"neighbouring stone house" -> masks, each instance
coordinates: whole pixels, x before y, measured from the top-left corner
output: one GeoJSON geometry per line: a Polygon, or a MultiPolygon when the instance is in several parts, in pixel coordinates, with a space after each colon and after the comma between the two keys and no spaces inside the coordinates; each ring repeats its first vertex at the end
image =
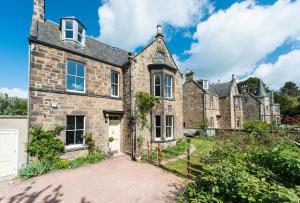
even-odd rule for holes
{"type": "Polygon", "coordinates": [[[192,129],[200,128],[197,121],[207,119],[209,128],[224,129],[238,129],[242,128],[243,120],[242,98],[238,90],[236,81],[233,74],[232,80],[228,82],[222,83],[211,83],[207,80],[203,79],[199,80],[194,80],[194,73],[190,71],[186,75],[185,82],[183,86],[183,110],[184,124],[185,128],[192,129]]]}
{"type": "Polygon", "coordinates": [[[132,137],[141,135],[148,141],[156,143],[173,144],[176,139],[183,136],[182,89],[182,77],[164,41],[161,26],[157,26],[157,34],[153,42],[151,43],[135,56],[121,49],[108,45],[86,35],[86,29],[82,23],[74,17],[63,17],[58,24],[45,19],[45,0],[34,0],[34,11],[30,33],[29,42],[30,49],[29,98],[30,107],[29,122],[30,126],[38,125],[47,128],[62,125],[66,126],[66,130],[61,134],[61,139],[65,142],[67,154],[74,156],[86,149],[83,134],[88,131],[92,133],[97,144],[104,152],[110,149],[115,153],[131,151],[134,141],[132,137]],[[160,99],[148,118],[150,128],[139,129],[133,126],[132,118],[135,111],[135,95],[139,90],[151,93],[160,99]],[[114,137],[114,141],[108,145],[108,137],[114,137]]]}
{"type": "Polygon", "coordinates": [[[263,121],[265,121],[270,124],[273,123],[278,125],[280,122],[280,106],[279,104],[274,102],[273,92],[271,90],[268,94],[266,91],[262,81],[260,79],[260,83],[258,88],[256,92],[254,93],[250,93],[245,89],[247,88],[242,88],[243,102],[244,119],[259,119],[263,121]]]}

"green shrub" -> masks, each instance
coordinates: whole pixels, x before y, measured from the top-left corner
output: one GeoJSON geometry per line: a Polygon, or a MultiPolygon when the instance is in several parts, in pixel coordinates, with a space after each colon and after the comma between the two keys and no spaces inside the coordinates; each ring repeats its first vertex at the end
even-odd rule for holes
{"type": "Polygon", "coordinates": [[[289,139],[273,134],[266,134],[257,140],[257,134],[252,134],[238,133],[238,134],[225,137],[219,136],[214,148],[208,155],[202,155],[201,161],[205,166],[202,173],[196,179],[194,183],[191,183],[181,195],[180,202],[296,202],[300,200],[300,157],[300,149],[294,145],[289,139]]]}
{"type": "Polygon", "coordinates": [[[31,137],[29,142],[28,142],[26,151],[31,157],[35,157],[39,160],[45,162],[51,162],[57,159],[58,159],[59,155],[64,152],[64,144],[58,137],[60,133],[64,128],[62,127],[57,127],[53,129],[48,130],[44,130],[40,127],[33,127],[31,130],[31,137]]]}
{"type": "Polygon", "coordinates": [[[69,164],[70,168],[77,168],[81,166],[89,163],[92,164],[99,162],[107,158],[107,157],[104,153],[100,152],[99,152],[92,154],[85,157],[79,157],[73,160],[71,160],[69,164]]]}
{"type": "Polygon", "coordinates": [[[137,146],[139,150],[142,149],[144,142],[145,138],[141,135],[140,134],[137,138],[137,146]]]}
{"type": "Polygon", "coordinates": [[[85,144],[87,145],[88,153],[90,154],[94,154],[96,150],[95,145],[95,141],[92,135],[92,133],[86,133],[85,136],[85,144]]]}
{"type": "Polygon", "coordinates": [[[177,156],[187,151],[188,145],[189,147],[187,140],[185,139],[179,139],[176,141],[176,145],[162,150],[162,154],[167,154],[168,156],[164,156],[162,157],[166,159],[170,158],[169,156],[177,156]]]}
{"type": "Polygon", "coordinates": [[[55,161],[54,161],[53,165],[53,169],[56,170],[66,169],[69,168],[69,161],[67,160],[57,160],[55,161]]]}
{"type": "Polygon", "coordinates": [[[244,127],[245,131],[252,134],[257,137],[259,137],[266,133],[269,129],[269,124],[263,121],[255,119],[251,119],[249,120],[245,120],[244,123],[244,127]]]}
{"type": "Polygon", "coordinates": [[[51,168],[49,164],[44,163],[40,161],[35,161],[28,165],[27,167],[20,169],[19,174],[19,176],[20,178],[25,180],[30,178],[45,174],[50,171],[50,167],[51,168]]]}

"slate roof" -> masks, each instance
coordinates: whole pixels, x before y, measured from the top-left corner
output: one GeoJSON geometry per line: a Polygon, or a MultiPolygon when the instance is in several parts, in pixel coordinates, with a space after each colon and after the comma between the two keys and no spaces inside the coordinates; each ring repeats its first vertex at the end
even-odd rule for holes
{"type": "Polygon", "coordinates": [[[267,94],[263,84],[262,80],[260,80],[259,86],[256,92],[256,96],[259,97],[267,97],[267,94]]]}
{"type": "Polygon", "coordinates": [[[32,27],[30,33],[30,40],[36,41],[44,43],[73,52],[90,57],[94,59],[108,63],[117,66],[121,66],[128,62],[128,55],[129,53],[121,49],[108,45],[90,37],[86,36],[86,40],[84,48],[71,42],[63,42],[61,39],[61,33],[59,27],[59,25],[53,22],[47,20],[44,22],[33,22],[32,27]]]}
{"type": "MultiPolygon", "coordinates": [[[[221,97],[225,96],[229,96],[232,84],[232,81],[228,81],[230,82],[222,83],[215,83],[209,84],[209,89],[208,87],[207,93],[217,96],[221,97]]],[[[203,89],[203,83],[202,85],[203,80],[198,80],[197,82],[203,89]]]]}

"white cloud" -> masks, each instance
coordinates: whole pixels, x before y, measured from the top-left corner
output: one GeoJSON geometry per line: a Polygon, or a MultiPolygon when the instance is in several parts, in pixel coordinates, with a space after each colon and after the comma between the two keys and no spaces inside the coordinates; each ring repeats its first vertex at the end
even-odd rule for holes
{"type": "Polygon", "coordinates": [[[208,2],[208,0],[109,0],[105,0],[103,5],[99,8],[98,12],[99,16],[100,32],[99,40],[118,47],[128,50],[133,51],[136,47],[144,45],[156,34],[156,25],[161,24],[168,25],[179,28],[185,28],[197,24],[205,12],[210,12],[214,9],[208,2]]]}
{"type": "Polygon", "coordinates": [[[300,37],[300,25],[299,21],[300,13],[300,0],[295,1],[279,0],[275,4],[267,6],[258,5],[253,1],[245,1],[231,5],[227,10],[220,10],[212,14],[206,21],[198,23],[197,29],[193,36],[196,42],[192,44],[191,49],[186,52],[192,55],[188,60],[184,62],[184,68],[190,68],[194,69],[198,77],[206,77],[213,80],[222,79],[229,79],[232,73],[234,73],[239,76],[251,73],[256,64],[283,44],[287,40],[292,41],[300,37]]]}
{"type": "Polygon", "coordinates": [[[269,63],[267,64],[262,64],[257,68],[253,74],[253,76],[260,77],[266,84],[272,88],[277,89],[278,89],[283,86],[284,83],[288,81],[292,81],[297,83],[299,87],[300,85],[300,53],[300,49],[298,49],[290,52],[284,55],[281,55],[278,59],[274,64],[269,63]]]}
{"type": "Polygon", "coordinates": [[[22,89],[16,88],[10,88],[12,89],[6,88],[0,88],[0,92],[3,93],[5,93],[9,95],[7,96],[13,97],[24,98],[28,98],[28,92],[22,89]]]}

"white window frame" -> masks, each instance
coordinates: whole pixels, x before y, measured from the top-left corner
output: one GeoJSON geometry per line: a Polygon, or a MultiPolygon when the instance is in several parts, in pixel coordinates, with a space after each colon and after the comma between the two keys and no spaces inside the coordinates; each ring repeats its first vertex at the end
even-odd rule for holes
{"type": "Polygon", "coordinates": [[[203,89],[208,90],[209,87],[208,80],[203,80],[203,89]]]}
{"type": "Polygon", "coordinates": [[[120,88],[120,73],[116,71],[111,71],[111,93],[111,97],[117,97],[115,98],[119,97],[119,94],[120,90],[119,92],[120,88]],[[113,74],[117,74],[118,76],[118,84],[112,82],[112,76],[113,74]],[[113,87],[112,86],[115,85],[117,86],[117,95],[113,95],[113,87]]]}
{"type": "Polygon", "coordinates": [[[67,92],[82,93],[86,93],[86,64],[79,62],[75,60],[69,59],[67,59],[66,62],[66,88],[67,92]],[[75,77],[75,82],[77,77],[79,78],[83,78],[84,80],[84,90],[82,91],[68,89],[68,75],[71,76],[75,77]],[[84,68],[84,77],[79,76],[70,74],[68,74],[68,61],[74,61],[76,64],[76,71],[77,69],[77,63],[79,63],[83,64],[84,68]]]}
{"type": "Polygon", "coordinates": [[[86,33],[85,28],[81,25],[80,25],[78,21],[73,19],[62,19],[62,39],[68,41],[74,41],[84,46],[85,46],[86,33]],[[72,22],[73,28],[71,29],[66,29],[66,24],[67,20],[68,22],[72,22]],[[67,38],[66,35],[66,31],[72,31],[73,33],[73,37],[71,38],[67,38]],[[79,32],[79,26],[81,26],[83,30],[81,35],[79,32]],[[82,42],[79,42],[78,37],[78,33],[81,36],[82,40],[82,42]]]}
{"type": "MultiPolygon", "coordinates": [[[[74,116],[75,118],[75,129],[73,130],[67,130],[66,128],[65,133],[65,149],[68,150],[79,148],[81,148],[85,146],[85,137],[84,139],[86,124],[86,116],[82,115],[67,115],[66,118],[66,127],[67,125],[67,117],[70,116],[74,116]],[[76,144],[66,145],[67,137],[67,131],[75,131],[77,130],[83,130],[83,144],[76,144]],[[83,120],[83,129],[76,129],[76,117],[78,116],[82,116],[84,117],[83,120]]],[[[73,136],[75,136],[75,140],[74,140],[76,143],[76,134],[73,136]]]]}
{"type": "Polygon", "coordinates": [[[166,125],[165,127],[166,131],[166,140],[172,140],[174,137],[174,116],[172,115],[166,115],[166,125]],[[171,137],[167,137],[167,129],[170,128],[171,132],[170,130],[171,134],[171,137]],[[167,123],[168,118],[167,120],[168,117],[171,117],[171,125],[167,125],[168,121],[167,123]]]}
{"type": "Polygon", "coordinates": [[[173,97],[173,77],[171,75],[167,75],[167,73],[164,77],[165,80],[164,89],[165,90],[164,93],[165,98],[170,99],[174,98],[173,97]],[[167,87],[170,88],[170,97],[167,97],[166,95],[166,91],[167,87]],[[170,79],[170,86],[167,86],[166,82],[166,78],[169,77],[170,79]]]}
{"type": "Polygon", "coordinates": [[[154,140],[157,141],[161,141],[162,139],[162,116],[160,115],[155,115],[154,118],[155,129],[154,140]],[[158,117],[160,117],[160,126],[156,126],[156,117],[160,116],[158,117]],[[160,137],[156,137],[157,132],[157,128],[160,128],[160,137]]]}
{"type": "Polygon", "coordinates": [[[154,73],[153,76],[153,86],[154,90],[153,88],[154,95],[156,98],[161,97],[162,97],[162,74],[160,73],[154,73]],[[156,87],[159,86],[160,91],[160,95],[158,96],[156,96],[156,87]],[[156,84],[156,78],[157,76],[160,77],[160,83],[158,84],[156,84]]]}

